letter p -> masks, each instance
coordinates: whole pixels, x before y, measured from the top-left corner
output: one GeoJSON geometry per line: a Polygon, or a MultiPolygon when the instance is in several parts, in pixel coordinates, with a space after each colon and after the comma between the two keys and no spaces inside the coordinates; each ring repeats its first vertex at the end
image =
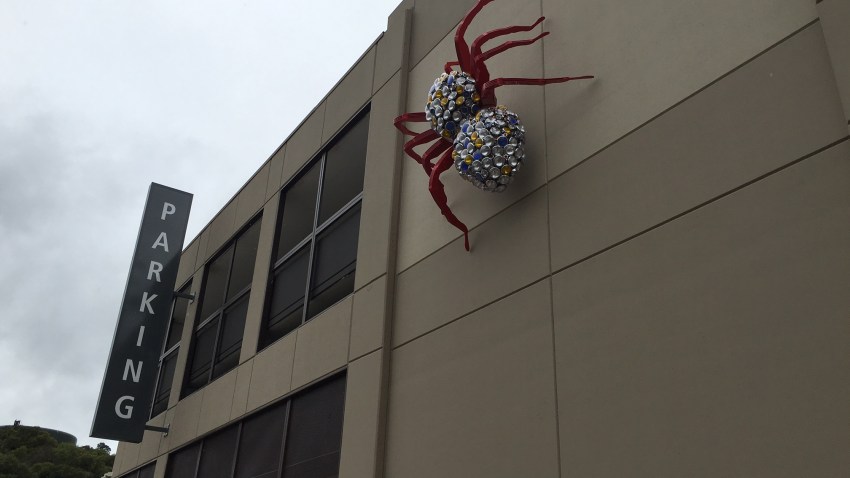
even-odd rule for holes
{"type": "Polygon", "coordinates": [[[170,215],[175,213],[176,211],[176,207],[172,204],[167,202],[163,204],[163,208],[161,216],[161,220],[165,220],[167,215],[170,215]]]}

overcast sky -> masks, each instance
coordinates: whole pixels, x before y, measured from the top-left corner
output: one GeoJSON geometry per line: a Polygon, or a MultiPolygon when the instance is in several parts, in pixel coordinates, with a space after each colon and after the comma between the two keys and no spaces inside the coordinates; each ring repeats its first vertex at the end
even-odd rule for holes
{"type": "Polygon", "coordinates": [[[187,237],[187,244],[288,135],[386,27],[386,19],[400,0],[227,1],[205,0],[0,0],[0,381],[0,426],[20,419],[24,424],[59,429],[76,435],[81,445],[101,442],[88,436],[149,182],[157,182],[195,194],[187,237]]]}

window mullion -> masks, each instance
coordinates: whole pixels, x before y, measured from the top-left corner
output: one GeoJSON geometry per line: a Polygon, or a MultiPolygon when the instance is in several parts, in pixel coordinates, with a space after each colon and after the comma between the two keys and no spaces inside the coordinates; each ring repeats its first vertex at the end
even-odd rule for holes
{"type": "Polygon", "coordinates": [[[168,349],[163,352],[160,357],[160,362],[169,356],[174,351],[180,348],[180,342],[177,342],[175,345],[168,349]]]}
{"type": "Polygon", "coordinates": [[[219,342],[221,337],[221,333],[223,328],[224,316],[224,310],[223,307],[219,313],[219,322],[216,329],[216,335],[215,340],[213,344],[213,350],[211,360],[211,364],[210,369],[208,373],[208,377],[207,384],[211,383],[216,363],[216,357],[218,353],[219,349],[219,342]]]}
{"type": "Polygon", "coordinates": [[[236,245],[239,239],[238,238],[232,242],[229,247],[233,249],[231,256],[231,260],[228,266],[227,274],[224,287],[222,301],[222,311],[224,308],[224,304],[226,303],[230,284],[232,277],[233,268],[236,254],[236,245]]]}
{"type": "Polygon", "coordinates": [[[316,233],[317,235],[329,227],[338,219],[344,215],[350,210],[355,207],[361,202],[362,198],[362,191],[350,201],[321,225],[317,226],[316,233]]]}
{"type": "Polygon", "coordinates": [[[234,450],[232,464],[230,472],[228,476],[235,477],[236,470],[239,450],[240,449],[242,434],[244,420],[241,420],[238,425],[237,435],[234,450]]]}
{"type": "Polygon", "coordinates": [[[204,444],[204,440],[201,440],[196,457],[196,461],[194,471],[192,478],[197,478],[197,477],[199,470],[200,465],[201,457],[203,453],[204,444]]]}
{"type": "Polygon", "coordinates": [[[286,402],[286,406],[284,414],[283,435],[282,439],[279,463],[277,475],[276,474],[277,478],[283,478],[283,471],[285,460],[285,455],[286,443],[288,432],[288,425],[290,418],[292,400],[291,399],[286,402]]]}
{"type": "Polygon", "coordinates": [[[315,248],[316,244],[316,231],[321,204],[320,202],[323,189],[323,184],[327,155],[325,152],[322,157],[320,165],[319,184],[317,188],[316,206],[315,208],[311,234],[310,253],[309,252],[307,278],[305,287],[304,304],[302,310],[302,324],[306,322],[308,312],[309,296],[311,286],[315,248]]]}
{"type": "Polygon", "coordinates": [[[290,258],[299,252],[312,239],[312,235],[308,235],[289,251],[273,264],[273,266],[271,269],[272,274],[290,258]]]}
{"type": "Polygon", "coordinates": [[[171,329],[174,317],[174,311],[177,305],[177,300],[180,300],[180,298],[175,296],[172,304],[171,310],[166,328],[166,333],[163,339],[161,350],[160,358],[164,357],[168,351],[165,350],[171,329]]]}

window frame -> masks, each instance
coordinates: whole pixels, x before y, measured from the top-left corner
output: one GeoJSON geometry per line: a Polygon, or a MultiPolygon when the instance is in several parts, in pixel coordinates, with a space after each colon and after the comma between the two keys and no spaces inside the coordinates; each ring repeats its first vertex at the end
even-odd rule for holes
{"type": "MultiPolygon", "coordinates": [[[[174,323],[174,313],[177,307],[178,300],[188,300],[187,308],[184,319],[183,328],[188,317],[188,308],[191,303],[195,301],[195,298],[188,298],[175,295],[172,304],[165,336],[164,337],[158,364],[157,377],[149,415],[151,419],[167,410],[169,398],[166,399],[165,409],[155,412],[156,408],[157,398],[160,394],[162,383],[163,366],[166,360],[171,359],[175,360],[175,376],[176,374],[176,362],[182,340],[182,329],[180,338],[175,344],[167,348],[168,342],[174,323]]],[[[193,279],[191,276],[181,287],[177,288],[177,294],[187,293],[191,294],[193,279]]],[[[168,385],[169,396],[174,387],[174,376],[172,376],[171,381],[168,385]]]]}
{"type": "MultiPolygon", "coordinates": [[[[272,251],[272,260],[269,270],[261,324],[257,346],[258,352],[293,332],[291,331],[269,341],[267,337],[271,315],[271,303],[274,290],[273,286],[276,275],[290,259],[298,255],[305,248],[309,247],[307,258],[307,271],[301,308],[301,319],[299,324],[293,331],[320,313],[310,315],[311,294],[316,266],[316,246],[322,233],[335,225],[337,221],[356,208],[361,207],[359,214],[362,214],[363,184],[357,194],[320,224],[322,194],[324,190],[328,152],[349,132],[362,120],[369,121],[371,109],[370,102],[355,113],[331,140],[309,161],[302,166],[298,171],[281,189],[281,194],[272,251]],[[281,238],[287,191],[291,189],[317,165],[319,168],[318,181],[311,229],[307,236],[294,245],[278,259],[275,259],[281,238]]],[[[365,164],[367,157],[364,157],[364,173],[363,180],[365,185],[365,164]]],[[[368,129],[367,127],[366,146],[368,151],[368,129]]],[[[356,265],[350,273],[356,274],[356,265]]],[[[283,315],[281,320],[295,311],[283,315]]]]}
{"type": "Polygon", "coordinates": [[[148,463],[133,470],[125,473],[116,478],[138,478],[143,471],[146,472],[153,471],[155,477],[156,459],[152,462],[148,463]]]}
{"type": "MultiPolygon", "coordinates": [[[[250,300],[250,292],[253,285],[251,281],[242,289],[233,293],[232,297],[227,296],[232,278],[234,267],[237,257],[236,250],[239,240],[244,237],[245,233],[253,227],[262,228],[262,210],[257,215],[253,217],[209,260],[205,264],[201,287],[196,308],[196,319],[201,321],[193,325],[186,364],[184,371],[181,389],[181,399],[201,389],[222,375],[236,367],[230,367],[219,375],[215,374],[216,366],[224,361],[219,360],[220,346],[227,311],[233,308],[243,300],[250,300]],[[197,315],[203,311],[203,301],[208,299],[205,295],[209,279],[209,266],[229,251],[232,251],[227,266],[226,277],[222,291],[222,304],[205,318],[197,315]],[[210,359],[209,370],[205,372],[207,376],[205,383],[195,388],[190,387],[191,374],[198,335],[208,327],[215,327],[215,334],[210,359]]],[[[239,341],[240,345],[244,340],[244,323],[242,335],[239,341]]],[[[253,260],[256,268],[256,251],[253,260]]],[[[260,230],[258,231],[258,245],[259,241],[260,230]]]]}
{"type": "Polygon", "coordinates": [[[284,476],[286,460],[287,443],[292,432],[291,427],[293,408],[293,403],[313,391],[338,380],[342,380],[341,422],[339,426],[339,437],[334,437],[340,441],[336,453],[341,453],[342,445],[342,435],[344,431],[344,422],[345,404],[348,397],[348,370],[342,370],[309,387],[291,394],[252,412],[248,416],[241,417],[238,421],[190,442],[179,448],[168,453],[164,476],[169,478],[173,456],[197,446],[193,476],[186,478],[197,478],[204,455],[205,446],[207,441],[218,434],[234,429],[236,434],[228,476],[234,478],[239,467],[240,449],[244,438],[245,424],[258,416],[271,411],[283,414],[282,427],[279,431],[281,439],[277,459],[276,477],[284,476]]]}

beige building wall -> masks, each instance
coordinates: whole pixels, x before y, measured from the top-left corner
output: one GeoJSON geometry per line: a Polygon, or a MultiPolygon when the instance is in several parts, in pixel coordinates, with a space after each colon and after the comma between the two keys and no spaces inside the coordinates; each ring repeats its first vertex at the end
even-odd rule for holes
{"type": "MultiPolygon", "coordinates": [[[[847,9],[844,0],[720,0],[712,2],[556,0],[493,1],[478,17],[466,37],[506,25],[531,23],[543,14],[549,36],[534,45],[511,50],[488,61],[493,78],[596,75],[596,80],[551,85],[502,87],[498,99],[520,115],[528,130],[527,165],[505,194],[481,193],[449,170],[443,177],[451,207],[471,229],[472,252],[464,251],[460,232],[446,223],[427,191],[428,177],[401,151],[402,139],[391,123],[399,113],[421,111],[429,84],[455,56],[453,37],[458,20],[475,1],[405,0],[389,18],[387,30],[182,254],[179,283],[193,276],[196,294],[205,264],[250,219],[263,212],[261,235],[239,367],[181,401],[176,384],[167,410],[149,423],[172,428],[168,435],[148,431],[142,444],[120,444],[114,476],[157,460],[157,477],[163,476],[168,453],[345,368],[348,374],[340,477],[713,477],[850,476],[850,370],[846,358],[850,341],[850,295],[850,161],[847,9]],[[256,350],[281,188],[367,103],[371,109],[355,293],[258,354],[256,350]]],[[[174,384],[181,383],[188,347],[181,347],[174,384]]],[[[190,306],[182,343],[187,345],[193,331],[194,307],[190,306]]],[[[508,38],[529,38],[542,29],[508,38]]]]}

